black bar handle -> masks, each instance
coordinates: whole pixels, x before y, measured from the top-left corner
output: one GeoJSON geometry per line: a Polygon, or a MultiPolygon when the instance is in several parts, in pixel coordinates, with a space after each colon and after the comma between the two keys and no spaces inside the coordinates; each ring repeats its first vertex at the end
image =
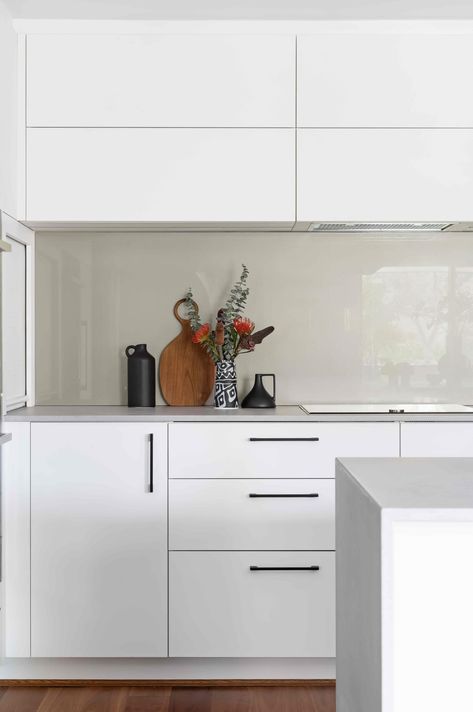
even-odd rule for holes
{"type": "Polygon", "coordinates": [[[265,438],[253,437],[249,437],[250,442],[315,442],[319,441],[319,437],[271,437],[265,438]]]}
{"type": "Polygon", "coordinates": [[[149,437],[149,492],[152,493],[154,492],[154,434],[150,432],[149,437]]]}
{"type": "Polygon", "coordinates": [[[249,493],[249,498],[315,498],[319,497],[319,493],[271,493],[267,494],[263,493],[249,493]]]}
{"type": "Polygon", "coordinates": [[[319,571],[320,567],[316,565],[312,566],[302,567],[269,567],[250,565],[250,571],[319,571]]]}

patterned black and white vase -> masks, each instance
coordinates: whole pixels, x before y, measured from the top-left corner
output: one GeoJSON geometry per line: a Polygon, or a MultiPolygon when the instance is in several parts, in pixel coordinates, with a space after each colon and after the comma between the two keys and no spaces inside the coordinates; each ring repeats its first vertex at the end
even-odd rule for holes
{"type": "Polygon", "coordinates": [[[234,361],[227,360],[223,360],[216,363],[215,396],[215,408],[239,408],[238,400],[236,371],[234,361]]]}

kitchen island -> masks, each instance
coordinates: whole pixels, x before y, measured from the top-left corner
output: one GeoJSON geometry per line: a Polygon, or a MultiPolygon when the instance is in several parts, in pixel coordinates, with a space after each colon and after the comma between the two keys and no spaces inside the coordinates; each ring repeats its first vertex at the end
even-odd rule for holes
{"type": "Polygon", "coordinates": [[[473,636],[473,458],[357,458],[338,460],[336,473],[337,561],[337,712],[437,712],[447,709],[463,712],[473,709],[473,690],[471,684],[471,643],[473,636]]]}

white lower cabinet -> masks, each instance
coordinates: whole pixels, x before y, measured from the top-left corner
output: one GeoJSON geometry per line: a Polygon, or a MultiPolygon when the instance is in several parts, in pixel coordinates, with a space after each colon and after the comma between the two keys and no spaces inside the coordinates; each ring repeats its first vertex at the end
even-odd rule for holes
{"type": "Polygon", "coordinates": [[[401,424],[401,453],[403,457],[473,457],[473,422],[424,422],[415,423],[411,422],[401,424]]]}
{"type": "Polygon", "coordinates": [[[177,657],[298,657],[330,658],[335,656],[335,548],[334,473],[336,456],[395,457],[399,455],[399,425],[395,423],[321,423],[303,422],[172,423],[169,430],[169,655],[177,657]]]}
{"type": "Polygon", "coordinates": [[[31,653],[33,657],[158,657],[167,655],[167,520],[166,425],[153,423],[33,423],[31,427],[31,653]],[[155,457],[152,467],[151,448],[155,457]]]}
{"type": "Polygon", "coordinates": [[[394,457],[399,455],[399,423],[368,423],[268,422],[202,423],[172,423],[169,430],[169,477],[174,478],[240,478],[249,477],[272,478],[330,478],[335,476],[335,458],[340,457],[394,457]]]}
{"type": "Polygon", "coordinates": [[[169,481],[169,546],[171,550],[330,550],[335,549],[335,483],[333,479],[283,479],[189,480],[177,479],[169,481]]]}
{"type": "Polygon", "coordinates": [[[331,552],[271,552],[263,551],[241,552],[170,552],[169,554],[169,655],[179,657],[332,657],[335,653],[335,554],[331,552]]]}
{"type": "MultiPolygon", "coordinates": [[[[18,552],[27,560],[27,549],[31,540],[31,587],[28,576],[16,577],[16,592],[23,596],[21,610],[31,617],[31,656],[52,658],[97,657],[277,657],[332,658],[335,654],[335,559],[334,464],[336,456],[396,456],[399,452],[399,425],[395,423],[165,423],[34,423],[24,437],[32,452],[22,463],[26,482],[31,474],[31,495],[23,488],[24,549],[18,552]]],[[[22,654],[29,654],[29,620],[23,630],[22,654]]]]}

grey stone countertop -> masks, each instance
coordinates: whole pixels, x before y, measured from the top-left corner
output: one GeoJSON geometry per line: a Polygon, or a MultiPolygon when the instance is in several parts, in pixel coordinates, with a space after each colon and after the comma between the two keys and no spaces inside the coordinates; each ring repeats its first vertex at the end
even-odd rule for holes
{"type": "Polygon", "coordinates": [[[364,493],[382,509],[473,509],[473,458],[343,458],[337,461],[337,476],[343,471],[355,481],[364,493]]]}
{"type": "Polygon", "coordinates": [[[11,411],[3,418],[4,422],[124,422],[128,421],[143,422],[246,422],[346,422],[473,422],[473,413],[445,414],[323,414],[309,415],[297,405],[279,406],[274,409],[253,409],[219,410],[210,406],[198,407],[182,407],[160,406],[153,408],[129,408],[125,406],[38,406],[11,411]]]}

